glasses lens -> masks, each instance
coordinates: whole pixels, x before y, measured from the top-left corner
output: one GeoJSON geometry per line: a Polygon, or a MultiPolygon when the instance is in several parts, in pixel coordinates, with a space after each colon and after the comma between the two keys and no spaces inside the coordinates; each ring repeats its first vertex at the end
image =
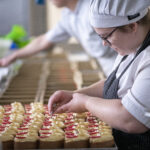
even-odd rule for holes
{"type": "Polygon", "coordinates": [[[110,47],[111,43],[112,42],[109,42],[108,38],[119,28],[116,28],[110,32],[106,37],[103,37],[99,36],[103,39],[102,40],[106,41],[109,45],[110,47]]]}

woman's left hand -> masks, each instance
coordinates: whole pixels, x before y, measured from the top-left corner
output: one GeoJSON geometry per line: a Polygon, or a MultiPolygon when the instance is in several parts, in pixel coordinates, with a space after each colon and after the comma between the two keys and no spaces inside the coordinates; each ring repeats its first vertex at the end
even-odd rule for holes
{"type": "Polygon", "coordinates": [[[56,110],[55,113],[59,113],[70,112],[75,112],[79,113],[87,111],[86,106],[86,102],[88,98],[91,98],[88,96],[83,94],[75,93],[74,95],[73,93],[73,97],[71,101],[66,104],[63,105],[56,110]]]}

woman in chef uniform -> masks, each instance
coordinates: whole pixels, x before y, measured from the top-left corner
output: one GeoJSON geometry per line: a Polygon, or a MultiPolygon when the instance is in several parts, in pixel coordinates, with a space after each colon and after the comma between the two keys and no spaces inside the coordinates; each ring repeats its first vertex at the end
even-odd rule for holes
{"type": "Polygon", "coordinates": [[[119,0],[115,1],[109,0],[91,0],[90,13],[90,20],[92,25],[97,33],[103,41],[103,45],[109,46],[115,50],[118,54],[112,73],[107,79],[106,81],[101,81],[90,86],[76,91],[57,91],[50,97],[48,106],[49,108],[49,112],[54,112],[58,113],[65,112],[81,112],[90,111],[91,113],[110,125],[113,129],[114,138],[119,150],[146,150],[150,149],[150,118],[145,115],[146,112],[150,110],[150,12],[148,8],[150,1],[146,0],[143,3],[139,0],[119,0]],[[54,105],[58,103],[57,107],[53,108],[54,105]]]}

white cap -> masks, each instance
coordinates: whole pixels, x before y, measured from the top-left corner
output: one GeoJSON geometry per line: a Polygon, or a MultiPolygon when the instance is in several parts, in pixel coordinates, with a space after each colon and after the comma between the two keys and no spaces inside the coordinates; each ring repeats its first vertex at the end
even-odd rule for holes
{"type": "Polygon", "coordinates": [[[147,13],[148,12],[148,8],[150,5],[150,0],[91,0],[90,7],[90,21],[92,26],[96,28],[105,28],[121,26],[129,24],[137,21],[144,17],[147,13]]]}

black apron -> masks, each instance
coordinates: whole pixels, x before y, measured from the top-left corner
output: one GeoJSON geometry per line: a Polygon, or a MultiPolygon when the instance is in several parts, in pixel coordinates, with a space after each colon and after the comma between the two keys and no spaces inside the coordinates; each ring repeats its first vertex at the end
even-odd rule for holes
{"type": "MultiPolygon", "coordinates": [[[[118,148],[118,150],[150,150],[150,130],[147,131],[147,132],[140,134],[132,134],[126,133],[116,129],[113,129],[113,134],[116,144],[118,148]]],[[[136,58],[146,47],[150,45],[150,30],[146,37],[142,45],[138,51],[137,52],[135,56],[129,63],[127,66],[122,72],[118,78],[116,78],[116,73],[120,65],[127,57],[128,56],[124,56],[119,64],[115,70],[113,71],[105,82],[104,87],[103,94],[103,98],[106,99],[119,99],[118,95],[117,94],[119,82],[120,78],[123,76],[126,71],[130,66],[132,63],[136,58]]]]}

